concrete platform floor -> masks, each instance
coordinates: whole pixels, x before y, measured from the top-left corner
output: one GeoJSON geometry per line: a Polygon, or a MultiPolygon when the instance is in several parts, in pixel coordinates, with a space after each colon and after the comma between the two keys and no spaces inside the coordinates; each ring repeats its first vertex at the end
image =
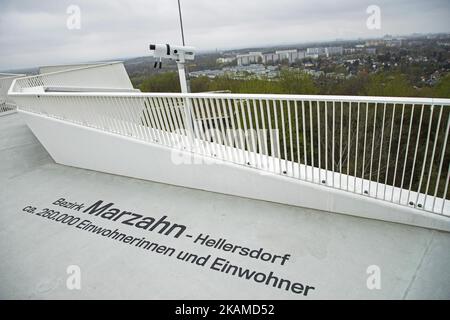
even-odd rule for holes
{"type": "Polygon", "coordinates": [[[0,299],[122,299],[381,299],[450,299],[450,234],[426,229],[217,194],[123,177],[58,165],[53,161],[22,120],[19,114],[0,116],[0,299]],[[60,198],[88,206],[99,200],[114,203],[114,207],[157,219],[165,215],[168,221],[186,226],[185,232],[178,238],[114,221],[52,204],[60,198]],[[111,230],[117,229],[134,238],[142,238],[174,250],[172,255],[163,254],[76,227],[43,217],[45,209],[57,211],[111,230]],[[282,266],[280,257],[273,263],[232,252],[193,242],[201,234],[217,240],[223,238],[232,246],[248,247],[256,255],[261,247],[265,258],[290,255],[282,266]],[[203,257],[192,262],[179,259],[186,252],[193,254],[191,259],[203,257]]]}

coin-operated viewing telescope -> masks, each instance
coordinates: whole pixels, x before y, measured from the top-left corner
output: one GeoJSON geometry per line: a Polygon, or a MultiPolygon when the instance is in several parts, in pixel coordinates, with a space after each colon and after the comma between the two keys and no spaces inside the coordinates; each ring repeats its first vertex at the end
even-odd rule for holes
{"type": "Polygon", "coordinates": [[[194,48],[186,46],[172,46],[168,44],[149,44],[149,48],[151,52],[151,55],[157,58],[164,58],[183,62],[186,60],[193,60],[195,55],[194,48]]]}
{"type": "Polygon", "coordinates": [[[172,46],[168,44],[150,44],[149,47],[150,51],[150,55],[154,57],[160,61],[155,61],[154,67],[162,68],[162,59],[167,59],[176,61],[178,69],[180,81],[181,89],[182,93],[186,93],[190,91],[189,88],[185,70],[185,61],[190,60],[194,60],[195,54],[195,48],[187,46],[172,46]]]}
{"type": "MultiPolygon", "coordinates": [[[[186,75],[185,62],[188,60],[194,60],[195,54],[195,50],[193,47],[183,46],[172,46],[168,44],[150,44],[149,47],[152,56],[160,61],[155,61],[155,69],[159,65],[160,69],[162,64],[162,59],[174,60],[177,64],[178,71],[181,90],[182,93],[190,93],[189,79],[186,75]]],[[[186,125],[188,141],[193,144],[194,130],[194,126],[193,122],[191,101],[188,99],[185,100],[185,119],[191,119],[186,121],[186,125]]]]}

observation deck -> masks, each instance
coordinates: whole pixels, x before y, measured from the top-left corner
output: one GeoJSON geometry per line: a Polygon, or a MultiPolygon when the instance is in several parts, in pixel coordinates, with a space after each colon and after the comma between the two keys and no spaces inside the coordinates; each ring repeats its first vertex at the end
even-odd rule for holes
{"type": "Polygon", "coordinates": [[[199,93],[143,93],[133,88],[121,62],[112,62],[51,70],[47,73],[13,80],[8,95],[19,111],[0,118],[2,166],[0,178],[5,190],[0,193],[2,258],[0,282],[2,298],[222,298],[226,299],[303,298],[449,298],[450,278],[446,270],[450,267],[449,136],[450,116],[450,99],[415,98],[199,93]],[[43,209],[58,211],[109,230],[117,229],[136,238],[145,238],[168,248],[193,252],[200,257],[212,256],[206,267],[142,249],[93,231],[44,217],[43,209]],[[187,227],[181,237],[124,224],[121,219],[108,219],[103,216],[110,208],[156,219],[165,216],[167,221],[187,227]],[[234,247],[246,247],[270,254],[274,263],[194,242],[201,234],[215,240],[224,239],[234,247]],[[210,268],[215,257],[223,257],[229,264],[266,274],[263,284],[210,268]],[[65,267],[78,264],[86,278],[83,290],[67,290],[65,267]],[[380,267],[382,286],[371,290],[366,282],[370,266],[380,267]],[[97,215],[84,210],[99,200],[112,205],[97,215]],[[291,281],[288,289],[285,281],[279,289],[267,275],[272,271],[274,277],[291,281]],[[303,285],[301,295],[291,291],[295,282],[303,285]],[[280,258],[289,253],[289,259],[283,266],[280,258]]]}

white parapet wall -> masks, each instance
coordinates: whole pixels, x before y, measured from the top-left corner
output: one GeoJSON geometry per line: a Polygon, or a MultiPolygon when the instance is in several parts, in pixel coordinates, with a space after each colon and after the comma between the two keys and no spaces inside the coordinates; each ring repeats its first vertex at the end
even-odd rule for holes
{"type": "Polygon", "coordinates": [[[435,229],[450,232],[450,219],[446,217],[359,195],[277,175],[247,167],[178,150],[83,126],[25,111],[20,111],[26,122],[56,162],[61,164],[98,171],[203,190],[296,206],[312,208],[326,211],[435,229]],[[185,159],[190,159],[188,164],[185,159]]]}

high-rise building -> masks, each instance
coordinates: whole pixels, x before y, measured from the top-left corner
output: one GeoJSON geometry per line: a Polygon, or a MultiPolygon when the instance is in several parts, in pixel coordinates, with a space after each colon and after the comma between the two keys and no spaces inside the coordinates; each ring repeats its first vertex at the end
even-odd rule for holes
{"type": "Polygon", "coordinates": [[[240,66],[246,65],[259,63],[263,61],[263,56],[261,52],[249,52],[248,54],[244,54],[238,55],[236,57],[237,61],[237,65],[240,66]]]}
{"type": "Polygon", "coordinates": [[[342,55],[343,53],[343,47],[326,47],[325,50],[325,54],[328,58],[328,56],[337,55],[342,55]]]}

